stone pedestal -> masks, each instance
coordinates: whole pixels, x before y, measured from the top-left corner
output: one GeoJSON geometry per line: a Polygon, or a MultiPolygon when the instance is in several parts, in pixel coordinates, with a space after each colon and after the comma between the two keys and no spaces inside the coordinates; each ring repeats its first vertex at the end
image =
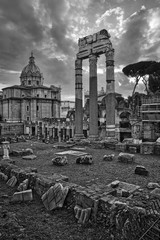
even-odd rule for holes
{"type": "Polygon", "coordinates": [[[77,139],[79,139],[84,138],[83,133],[83,108],[82,91],[82,59],[77,59],[75,62],[75,96],[76,94],[75,99],[75,136],[73,136],[77,139]]]}
{"type": "Polygon", "coordinates": [[[4,152],[3,156],[3,160],[10,160],[9,153],[10,145],[9,147],[9,142],[8,141],[4,141],[3,143],[2,141],[3,147],[3,154],[4,152]]]}
{"type": "Polygon", "coordinates": [[[94,140],[98,139],[98,111],[97,94],[97,56],[93,54],[89,56],[89,90],[90,95],[89,108],[89,139],[94,140]]]}

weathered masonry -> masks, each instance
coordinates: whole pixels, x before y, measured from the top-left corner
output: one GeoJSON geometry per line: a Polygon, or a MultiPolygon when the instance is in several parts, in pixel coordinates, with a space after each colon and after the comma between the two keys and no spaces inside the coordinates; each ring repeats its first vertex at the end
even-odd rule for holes
{"type": "Polygon", "coordinates": [[[78,45],[79,47],[79,52],[77,53],[77,57],[75,61],[75,138],[83,138],[83,111],[82,88],[83,90],[82,83],[82,61],[89,58],[89,92],[90,96],[89,123],[89,138],[92,140],[96,140],[98,137],[98,115],[97,92],[97,60],[100,55],[105,54],[106,58],[106,137],[115,137],[115,99],[114,93],[115,93],[114,70],[114,50],[112,44],[110,40],[110,34],[104,29],[99,32],[79,39],[78,45]]]}

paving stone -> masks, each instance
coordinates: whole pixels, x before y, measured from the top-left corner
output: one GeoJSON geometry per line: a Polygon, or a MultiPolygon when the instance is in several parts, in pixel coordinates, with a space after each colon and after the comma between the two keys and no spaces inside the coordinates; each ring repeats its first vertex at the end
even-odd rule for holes
{"type": "Polygon", "coordinates": [[[37,156],[33,155],[29,155],[21,157],[25,160],[32,160],[36,159],[37,156]]]}

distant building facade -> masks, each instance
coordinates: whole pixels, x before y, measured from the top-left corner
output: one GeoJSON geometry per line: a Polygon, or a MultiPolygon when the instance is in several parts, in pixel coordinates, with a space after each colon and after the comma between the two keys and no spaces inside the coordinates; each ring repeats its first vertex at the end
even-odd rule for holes
{"type": "Polygon", "coordinates": [[[142,102],[141,110],[142,118],[142,136],[145,141],[153,141],[158,140],[156,139],[160,137],[160,93],[149,96],[143,97],[142,102]]]}
{"type": "Polygon", "coordinates": [[[60,117],[62,118],[66,118],[66,117],[68,113],[68,111],[75,109],[75,102],[73,101],[61,101],[61,106],[60,117]]]}
{"type": "MultiPolygon", "coordinates": [[[[44,118],[60,118],[61,89],[53,85],[49,87],[43,85],[44,79],[42,74],[39,68],[35,63],[34,57],[32,52],[31,54],[28,65],[24,67],[21,73],[20,78],[20,85],[15,85],[1,89],[3,90],[2,98],[0,100],[0,113],[2,122],[11,123],[16,123],[18,122],[25,123],[25,126],[30,126],[32,130],[31,134],[36,131],[34,126],[35,126],[37,122],[44,118]]],[[[30,131],[28,127],[24,129],[24,133],[28,133],[30,131]]]]}

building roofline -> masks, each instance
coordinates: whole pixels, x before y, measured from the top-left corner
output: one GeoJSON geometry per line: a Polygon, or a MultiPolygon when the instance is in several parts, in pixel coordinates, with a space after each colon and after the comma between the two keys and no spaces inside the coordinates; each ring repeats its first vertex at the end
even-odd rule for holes
{"type": "Polygon", "coordinates": [[[26,89],[24,90],[31,89],[38,89],[36,88],[46,89],[54,91],[57,89],[58,91],[59,87],[54,86],[55,88],[44,86],[25,86],[17,85],[13,85],[13,86],[2,88],[2,90],[13,88],[11,89],[17,89],[15,88],[20,89],[26,89]]]}

